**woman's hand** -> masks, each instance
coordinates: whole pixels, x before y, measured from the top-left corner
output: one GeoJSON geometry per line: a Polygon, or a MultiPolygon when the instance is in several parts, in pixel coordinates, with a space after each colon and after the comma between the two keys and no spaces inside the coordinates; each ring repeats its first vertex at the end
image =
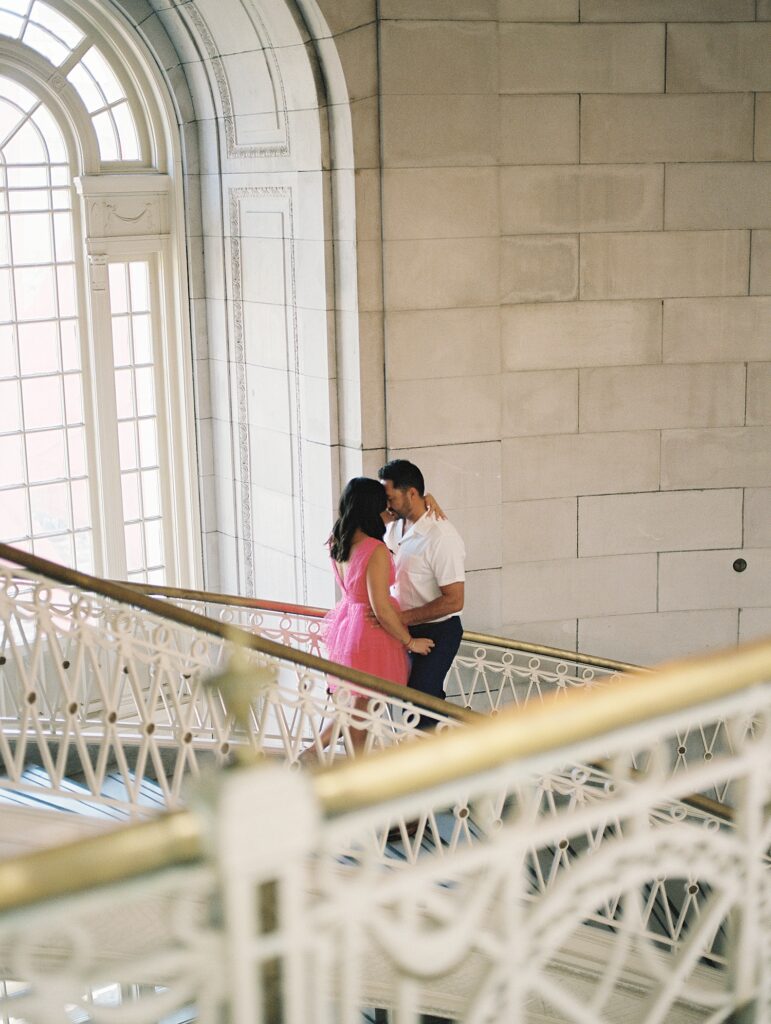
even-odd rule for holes
{"type": "Polygon", "coordinates": [[[437,519],[442,520],[447,519],[447,516],[442,509],[432,494],[426,493],[424,496],[424,500],[426,504],[426,509],[429,515],[431,515],[437,519]]]}
{"type": "Polygon", "coordinates": [[[413,654],[426,655],[431,651],[434,646],[434,641],[429,638],[412,638],[408,644],[407,647],[408,652],[413,654]]]}

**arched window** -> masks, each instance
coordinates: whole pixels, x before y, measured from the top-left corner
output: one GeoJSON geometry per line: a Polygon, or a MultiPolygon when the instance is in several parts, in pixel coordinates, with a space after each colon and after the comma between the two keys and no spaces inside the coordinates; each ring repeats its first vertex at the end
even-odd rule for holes
{"type": "Polygon", "coordinates": [[[176,183],[167,172],[170,134],[149,88],[142,96],[141,62],[98,33],[99,18],[86,20],[82,8],[59,0],[0,0],[0,539],[90,572],[146,582],[189,582],[196,575],[197,527],[191,468],[189,355],[181,343],[183,295],[174,228],[176,183]]]}

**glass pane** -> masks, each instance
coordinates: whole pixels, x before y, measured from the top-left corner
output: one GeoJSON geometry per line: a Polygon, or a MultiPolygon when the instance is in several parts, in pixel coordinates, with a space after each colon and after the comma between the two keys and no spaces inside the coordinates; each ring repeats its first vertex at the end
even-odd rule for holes
{"type": "Polygon", "coordinates": [[[118,423],[119,450],[120,466],[121,470],[129,470],[138,468],[137,448],[135,432],[135,426],[133,421],[118,423]]]}
{"type": "Polygon", "coordinates": [[[32,532],[33,536],[37,535],[63,532],[71,528],[68,493],[68,486],[65,482],[40,486],[30,487],[29,492],[32,532]]]}
{"type": "Polygon", "coordinates": [[[47,153],[40,135],[28,120],[2,149],[7,163],[47,163],[47,153]]]}
{"type": "Polygon", "coordinates": [[[148,468],[158,465],[158,455],[156,423],[154,418],[140,420],[138,423],[140,454],[140,463],[143,468],[148,468]]]}
{"type": "Polygon", "coordinates": [[[72,481],[71,486],[73,525],[75,529],[81,529],[90,527],[91,521],[89,499],[89,487],[87,479],[72,481]]]}
{"type": "Polygon", "coordinates": [[[8,322],[14,319],[13,315],[11,299],[11,271],[6,269],[0,269],[0,322],[8,322]]]}
{"type": "Polygon", "coordinates": [[[91,74],[100,87],[105,96],[108,103],[113,103],[125,97],[125,92],[119,83],[112,70],[102,55],[95,47],[91,47],[83,56],[82,63],[91,74]]]}
{"type": "Polygon", "coordinates": [[[10,255],[8,233],[8,217],[4,215],[0,215],[0,265],[6,266],[10,261],[10,255]]]}
{"type": "MultiPolygon", "coordinates": [[[[45,106],[40,105],[31,116],[34,123],[39,127],[48,150],[48,159],[52,162],[64,162],[68,159],[63,137],[60,129],[54,118],[45,106]]],[[[69,169],[63,176],[63,180],[53,180],[52,184],[69,184],[69,169]]]]}
{"type": "Polygon", "coordinates": [[[112,317],[114,363],[116,367],[127,366],[132,363],[132,359],[127,316],[112,317]]]}
{"type": "MultiPolygon", "coordinates": [[[[51,182],[52,186],[69,186],[70,178],[69,168],[66,166],[53,166],[50,168],[51,182]]],[[[41,110],[46,109],[41,107],[41,110]]]]}
{"type": "MultiPolygon", "coordinates": [[[[1,95],[20,107],[23,111],[28,111],[39,102],[35,95],[17,82],[7,78],[2,78],[0,81],[0,95],[1,95]]],[[[4,6],[9,7],[8,0],[5,0],[4,6]]],[[[22,13],[26,14],[26,7],[22,13]]]]}
{"type": "Polygon", "coordinates": [[[51,232],[51,221],[49,214],[27,214],[15,214],[10,217],[13,263],[18,264],[50,263],[53,258],[53,250],[51,232]]]}
{"type": "Polygon", "coordinates": [[[57,267],[59,310],[61,316],[66,317],[74,316],[77,312],[77,298],[74,265],[65,265],[57,267]]]}
{"type": "Polygon", "coordinates": [[[75,563],[79,570],[84,572],[94,574],[93,542],[91,530],[87,531],[76,533],[74,537],[75,547],[75,563]]]}
{"type": "Polygon", "coordinates": [[[80,374],[69,374],[64,377],[65,403],[66,418],[68,425],[80,424],[84,422],[84,416],[81,377],[80,374]]]}
{"type": "Polygon", "coordinates": [[[120,160],[116,130],[109,111],[105,111],[91,118],[97,135],[101,159],[105,161],[120,160]]]}
{"type": "Polygon", "coordinates": [[[105,105],[104,97],[94,79],[80,62],[70,70],[66,77],[75,88],[89,113],[101,108],[105,105]]]}
{"type": "Polygon", "coordinates": [[[131,572],[142,569],[145,563],[144,561],[142,547],[142,527],[140,523],[134,524],[126,524],[125,530],[127,571],[131,572]]]}
{"type": "Polygon", "coordinates": [[[22,393],[25,429],[31,429],[55,426],[61,426],[63,422],[62,413],[62,406],[61,381],[59,377],[43,377],[22,379],[22,393]]]}
{"type": "Polygon", "coordinates": [[[13,190],[8,192],[8,202],[9,210],[15,212],[47,211],[50,206],[49,193],[47,189],[45,190],[13,190]]]}
{"type": "Polygon", "coordinates": [[[87,472],[85,441],[85,433],[83,427],[71,428],[67,431],[70,473],[71,477],[85,476],[87,472]]]}
{"type": "Polygon", "coordinates": [[[26,434],[27,463],[30,483],[59,480],[67,477],[66,461],[65,436],[63,429],[54,431],[30,432],[26,434]]]}
{"type": "Polygon", "coordinates": [[[15,295],[18,321],[30,320],[51,319],[56,318],[56,291],[54,269],[50,267],[28,267],[14,270],[15,295]]]}
{"type": "Polygon", "coordinates": [[[65,43],[72,50],[84,37],[83,32],[67,18],[47,5],[36,0],[31,12],[31,20],[37,22],[65,43]]]}
{"type": "MultiPolygon", "coordinates": [[[[7,434],[9,435],[0,435],[0,482],[3,486],[18,485],[25,483],[24,470],[24,461],[21,435],[7,434]]],[[[3,500],[3,492],[0,490],[0,505],[3,500]]]]}
{"type": "Polygon", "coordinates": [[[34,540],[33,547],[34,553],[43,558],[69,566],[73,564],[72,536],[66,535],[52,536],[34,540]]]}
{"type": "Polygon", "coordinates": [[[147,517],[155,517],[160,516],[161,510],[160,474],[158,470],[146,470],[141,473],[142,479],[142,490],[144,515],[147,517]]]}
{"type": "Polygon", "coordinates": [[[47,58],[57,67],[66,59],[70,51],[68,47],[63,44],[52,34],[32,24],[28,24],[27,28],[22,37],[23,42],[47,58]]]}
{"type": "Polygon", "coordinates": [[[163,547],[161,521],[156,519],[145,523],[145,539],[146,565],[154,567],[163,565],[163,547]]]}
{"type": "Polygon", "coordinates": [[[126,419],[135,416],[134,399],[134,390],[133,371],[130,369],[121,369],[115,371],[116,403],[117,414],[119,419],[126,419]]]}
{"type": "Polygon", "coordinates": [[[4,433],[18,431],[21,426],[21,422],[19,398],[19,389],[17,381],[0,381],[0,433],[4,433]]]}
{"type": "Polygon", "coordinates": [[[53,321],[19,324],[18,329],[20,370],[23,375],[57,372],[59,368],[59,349],[57,333],[57,324],[53,321]]]}
{"type": "Polygon", "coordinates": [[[135,363],[140,364],[151,364],[153,360],[150,315],[132,316],[132,326],[134,349],[134,355],[135,363]]]}
{"type": "Polygon", "coordinates": [[[127,102],[123,102],[116,105],[112,110],[120,144],[121,156],[122,160],[138,160],[141,156],[134,119],[127,102]]]}
{"type": "Polygon", "coordinates": [[[139,484],[139,477],[138,473],[125,473],[121,476],[124,521],[129,521],[136,520],[141,518],[141,510],[139,484]]]}
{"type": "Polygon", "coordinates": [[[110,300],[110,307],[113,314],[125,313],[129,311],[128,302],[128,294],[126,276],[126,264],[120,263],[112,263],[108,265],[110,300]]]}
{"type": "Polygon", "coordinates": [[[157,568],[149,571],[146,575],[147,579],[145,580],[149,583],[161,586],[166,585],[166,579],[165,568],[157,568]]]}
{"type": "Polygon", "coordinates": [[[71,216],[67,213],[56,212],[53,216],[56,259],[60,262],[68,262],[73,260],[74,256],[72,237],[71,220],[71,216]]]}
{"type": "Polygon", "coordinates": [[[151,367],[140,368],[135,371],[136,379],[137,413],[141,416],[153,415],[155,411],[155,402],[153,372],[151,367]]]}
{"type": "Polygon", "coordinates": [[[15,376],[17,372],[16,363],[16,346],[13,329],[12,325],[8,324],[0,326],[0,378],[3,377],[15,376]]]}
{"type": "Polygon", "coordinates": [[[0,34],[12,38],[17,39],[24,24],[22,18],[17,17],[3,10],[0,14],[0,34]]]}
{"type": "Polygon", "coordinates": [[[29,536],[29,530],[27,508],[27,489],[0,490],[0,534],[5,542],[10,543],[29,536]]]}
{"type": "Polygon", "coordinates": [[[80,369],[80,355],[78,331],[78,325],[76,320],[66,320],[61,322],[60,327],[62,362],[62,369],[66,371],[80,369]]]}
{"type": "Polygon", "coordinates": [[[7,167],[7,183],[9,188],[16,189],[26,189],[48,187],[48,175],[46,167],[36,165],[30,166],[17,165],[7,167]]]}
{"type": "Polygon", "coordinates": [[[54,210],[67,210],[71,209],[71,193],[70,189],[64,189],[61,188],[52,190],[52,206],[54,210]]]}
{"type": "Polygon", "coordinates": [[[149,282],[148,263],[144,262],[130,262],[129,267],[131,302],[131,312],[144,312],[150,310],[149,297],[149,282]]]}

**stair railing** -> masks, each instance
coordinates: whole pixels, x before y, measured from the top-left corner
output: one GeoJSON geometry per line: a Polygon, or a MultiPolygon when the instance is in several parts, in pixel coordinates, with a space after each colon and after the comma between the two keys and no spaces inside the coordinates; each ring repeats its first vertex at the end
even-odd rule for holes
{"type": "Polygon", "coordinates": [[[93,799],[136,815],[149,813],[139,793],[146,777],[156,780],[167,808],[179,807],[187,777],[208,764],[223,764],[244,745],[294,764],[309,750],[316,760],[329,761],[341,753],[369,752],[422,734],[416,727],[421,714],[442,728],[474,718],[473,713],[404,688],[220,621],[131,590],[124,585],[96,579],[0,543],[0,789],[39,795],[39,786],[24,776],[27,763],[38,763],[50,779],[50,789],[63,799],[74,798],[64,781],[75,774],[93,799]],[[204,680],[223,669],[238,651],[246,669],[260,668],[263,683],[244,725],[236,728],[218,693],[204,687],[204,680]],[[119,795],[104,796],[107,777],[116,774],[124,789],[119,795]],[[358,694],[370,697],[366,708],[354,707],[358,694]]]}
{"type": "Polygon", "coordinates": [[[134,1000],[111,1019],[143,1024],[188,1007],[192,1018],[291,1023],[415,1019],[420,1012],[470,1022],[553,1020],[600,1024],[619,1019],[648,1024],[677,1019],[722,1022],[753,1005],[757,1024],[767,1024],[771,1004],[771,641],[626,677],[615,686],[550,697],[436,736],[310,774],[270,768],[223,773],[206,811],[189,811],[154,823],[163,838],[131,826],[101,857],[99,837],[62,852],[0,865],[0,959],[13,992],[0,997],[0,1011],[31,1022],[48,1021],[65,1002],[88,1013],[117,978],[134,1000]],[[417,864],[383,859],[380,842],[395,820],[424,822],[432,813],[468,807],[475,826],[469,842],[417,864]],[[684,721],[726,722],[735,750],[671,775],[668,752],[684,721]],[[689,813],[681,798],[716,784],[736,789],[736,821],[724,825],[689,813]],[[122,937],[129,950],[121,959],[122,915],[139,905],[145,931],[122,937]],[[103,889],[66,897],[89,884],[87,872],[69,872],[79,860],[91,865],[103,889]],[[164,872],[125,881],[143,855],[164,872]],[[587,778],[583,765],[594,763],[610,753],[606,775],[587,778]],[[671,907],[674,890],[685,895],[677,914],[655,916],[653,907],[671,907]],[[102,921],[101,944],[83,941],[95,921],[102,921]],[[636,758],[649,765],[645,776],[634,769],[636,758]],[[57,903],[31,905],[57,895],[57,903]]]}

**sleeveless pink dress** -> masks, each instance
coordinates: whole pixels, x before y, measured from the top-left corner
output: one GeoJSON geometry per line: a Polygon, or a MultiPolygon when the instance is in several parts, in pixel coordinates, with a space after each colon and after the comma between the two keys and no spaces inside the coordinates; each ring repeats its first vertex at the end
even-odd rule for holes
{"type": "MultiPolygon", "coordinates": [[[[344,580],[337,565],[333,560],[334,571],[343,593],[341,600],[325,617],[323,633],[328,659],[396,683],[406,685],[409,673],[409,660],[404,646],[377,623],[371,612],[366,581],[367,566],[373,553],[384,542],[366,536],[351,549],[344,580]]],[[[389,551],[390,567],[389,584],[393,584],[395,577],[394,565],[389,551]]],[[[398,610],[398,603],[391,597],[393,605],[398,610]]]]}

